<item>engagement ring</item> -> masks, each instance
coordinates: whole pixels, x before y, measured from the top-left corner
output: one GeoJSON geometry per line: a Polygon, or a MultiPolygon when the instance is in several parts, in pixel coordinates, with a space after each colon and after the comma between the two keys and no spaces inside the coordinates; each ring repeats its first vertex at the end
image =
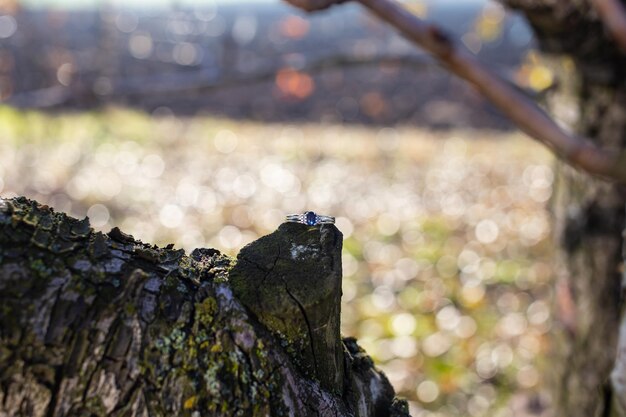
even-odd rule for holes
{"type": "Polygon", "coordinates": [[[322,224],[335,224],[335,217],[319,215],[311,211],[308,211],[302,214],[292,214],[286,216],[286,222],[293,222],[305,224],[311,226],[322,224]]]}

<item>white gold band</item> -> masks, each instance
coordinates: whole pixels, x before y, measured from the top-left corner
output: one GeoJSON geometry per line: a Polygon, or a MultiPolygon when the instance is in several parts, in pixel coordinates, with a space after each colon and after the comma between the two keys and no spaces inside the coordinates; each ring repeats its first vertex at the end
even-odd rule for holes
{"type": "Polygon", "coordinates": [[[300,223],[305,224],[311,226],[322,224],[335,224],[335,218],[331,216],[319,215],[311,211],[306,212],[301,214],[291,214],[286,216],[286,221],[300,223]]]}

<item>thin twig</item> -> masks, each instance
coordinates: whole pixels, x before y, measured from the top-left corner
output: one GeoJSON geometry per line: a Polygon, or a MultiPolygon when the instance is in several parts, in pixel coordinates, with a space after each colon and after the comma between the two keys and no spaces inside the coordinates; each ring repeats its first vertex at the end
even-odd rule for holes
{"type": "Polygon", "coordinates": [[[592,0],[592,4],[596,9],[600,18],[614,39],[622,50],[626,53],[626,9],[622,3],[618,0],[592,0]]]}
{"type": "MultiPolygon", "coordinates": [[[[211,78],[204,76],[200,70],[196,77],[177,77],[172,83],[164,80],[172,76],[162,77],[155,77],[149,80],[143,77],[138,77],[114,82],[113,91],[109,96],[140,96],[196,92],[195,93],[261,83],[274,80],[278,72],[289,65],[281,65],[249,74],[237,74],[233,75],[225,71],[223,75],[211,78]]],[[[356,58],[339,55],[322,58],[293,69],[311,74],[315,74],[335,69],[355,68],[376,65],[397,65],[416,70],[421,70],[436,64],[428,55],[418,56],[379,56],[368,58],[356,58]]]]}
{"type": "Polygon", "coordinates": [[[621,182],[626,184],[626,152],[610,152],[599,148],[591,141],[572,134],[565,131],[535,103],[481,63],[472,54],[457,45],[440,29],[424,22],[409,12],[393,0],[357,0],[365,7],[398,30],[411,41],[429,52],[441,63],[460,78],[467,80],[514,122],[522,130],[532,137],[548,146],[560,157],[572,165],[592,174],[621,182]]]}
{"type": "MultiPolygon", "coordinates": [[[[141,76],[112,80],[111,90],[103,99],[122,97],[139,97],[165,95],[197,93],[257,84],[274,80],[278,72],[289,66],[281,65],[251,74],[232,74],[225,70],[221,76],[208,75],[205,69],[191,72],[159,74],[148,76],[141,76]]],[[[317,74],[335,69],[357,68],[378,65],[393,65],[418,71],[422,70],[436,64],[430,55],[425,54],[416,56],[402,55],[384,55],[362,58],[339,55],[330,56],[308,63],[296,69],[309,74],[317,74]]],[[[71,88],[61,85],[18,93],[5,100],[0,100],[0,105],[5,104],[20,108],[49,108],[63,106],[76,99],[75,95],[71,88]]],[[[522,90],[526,94],[532,95],[531,91],[522,90]]],[[[513,80],[508,80],[517,88],[522,88],[514,84],[513,80]]]]}

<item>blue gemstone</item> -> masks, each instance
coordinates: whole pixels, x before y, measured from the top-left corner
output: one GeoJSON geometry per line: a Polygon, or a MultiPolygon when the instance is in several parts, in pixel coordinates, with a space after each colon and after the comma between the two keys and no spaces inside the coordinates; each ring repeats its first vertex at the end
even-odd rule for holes
{"type": "Polygon", "coordinates": [[[307,225],[311,226],[315,225],[317,220],[317,216],[314,212],[310,211],[309,211],[305,213],[305,217],[306,223],[307,225]]]}

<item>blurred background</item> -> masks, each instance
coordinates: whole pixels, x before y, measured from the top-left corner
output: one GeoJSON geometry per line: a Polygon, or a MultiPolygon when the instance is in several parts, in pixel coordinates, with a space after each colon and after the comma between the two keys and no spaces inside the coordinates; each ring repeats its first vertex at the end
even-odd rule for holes
{"type": "MultiPolygon", "coordinates": [[[[288,214],[311,210],[334,216],[344,236],[343,334],[355,336],[389,378],[399,394],[409,400],[413,417],[549,416],[549,400],[542,391],[542,366],[550,346],[552,282],[549,204],[553,183],[552,157],[545,150],[517,132],[470,87],[448,75],[428,57],[352,4],[308,17],[278,1],[146,0],[125,1],[71,0],[0,0],[0,196],[24,195],[80,218],[88,216],[96,229],[106,231],[116,225],[141,240],[162,245],[172,242],[189,251],[197,247],[216,247],[234,256],[243,245],[274,230],[288,214]]],[[[538,99],[552,85],[552,76],[533,50],[532,34],[522,19],[487,0],[406,1],[412,12],[440,24],[496,71],[538,99]]]]}

